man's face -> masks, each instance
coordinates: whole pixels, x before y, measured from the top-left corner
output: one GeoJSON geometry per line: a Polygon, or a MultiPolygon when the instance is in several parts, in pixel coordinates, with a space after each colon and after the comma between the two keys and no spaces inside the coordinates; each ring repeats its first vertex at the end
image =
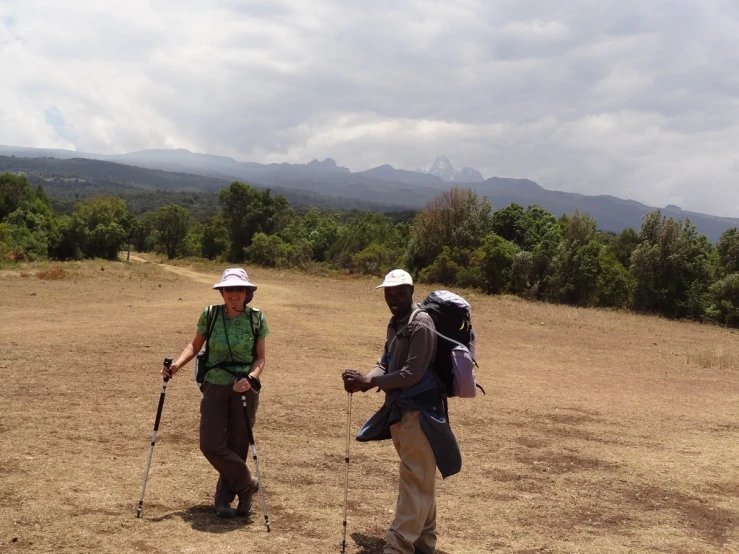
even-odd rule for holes
{"type": "Polygon", "coordinates": [[[414,288],[410,285],[402,285],[394,287],[384,287],[384,293],[386,302],[392,314],[397,317],[407,314],[411,307],[414,288]]]}

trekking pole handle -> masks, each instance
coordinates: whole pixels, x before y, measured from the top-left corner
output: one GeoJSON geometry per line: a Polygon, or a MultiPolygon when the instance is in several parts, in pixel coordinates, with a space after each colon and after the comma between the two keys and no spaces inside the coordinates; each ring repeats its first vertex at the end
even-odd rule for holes
{"type": "MultiPolygon", "coordinates": [[[[165,358],[163,364],[168,370],[171,366],[173,362],[173,359],[171,358],[165,358]]],[[[165,383],[169,381],[170,377],[164,377],[164,381],[165,383]]]]}

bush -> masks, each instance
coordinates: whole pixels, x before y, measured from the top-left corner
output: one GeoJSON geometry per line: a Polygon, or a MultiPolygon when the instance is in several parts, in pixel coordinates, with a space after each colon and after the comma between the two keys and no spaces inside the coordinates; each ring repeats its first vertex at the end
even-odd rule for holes
{"type": "Polygon", "coordinates": [[[710,304],[706,311],[707,316],[726,325],[734,327],[739,327],[739,273],[733,273],[715,283],[709,288],[710,300],[710,304]]]}
{"type": "Polygon", "coordinates": [[[426,283],[439,283],[450,286],[457,284],[457,276],[463,268],[458,262],[459,258],[459,252],[456,248],[454,252],[449,246],[444,246],[441,252],[436,258],[432,264],[421,271],[419,280],[426,283]]]}
{"type": "Polygon", "coordinates": [[[290,246],[276,235],[267,235],[263,233],[255,233],[252,238],[251,245],[243,250],[245,255],[252,263],[269,267],[288,267],[288,256],[290,253],[290,246]]]}
{"type": "Polygon", "coordinates": [[[603,307],[622,307],[627,305],[632,285],[632,279],[627,269],[621,264],[613,253],[605,249],[602,249],[599,262],[600,266],[596,284],[597,288],[597,298],[596,305],[603,307]]]}
{"type": "Polygon", "coordinates": [[[301,239],[297,244],[289,245],[288,262],[290,266],[305,269],[313,262],[314,257],[314,253],[310,242],[305,239],[301,239]]]}
{"type": "Polygon", "coordinates": [[[19,226],[7,223],[0,223],[0,255],[4,259],[18,262],[27,261],[34,261],[46,258],[48,254],[47,236],[42,230],[32,231],[24,226],[19,226]]]}
{"type": "Polygon", "coordinates": [[[383,245],[377,244],[373,244],[351,257],[350,270],[353,273],[377,276],[381,276],[387,273],[399,265],[399,261],[400,255],[399,251],[395,250],[383,245]]]}
{"type": "Polygon", "coordinates": [[[534,268],[533,253],[526,251],[520,251],[515,254],[511,267],[510,276],[510,291],[514,294],[526,295],[532,288],[532,284],[534,272],[534,268]]]}
{"type": "Polygon", "coordinates": [[[482,241],[481,247],[476,250],[470,261],[469,267],[479,267],[484,279],[482,286],[485,292],[492,294],[502,293],[509,286],[511,275],[511,269],[516,252],[516,248],[514,244],[495,234],[488,234],[482,241]]]}

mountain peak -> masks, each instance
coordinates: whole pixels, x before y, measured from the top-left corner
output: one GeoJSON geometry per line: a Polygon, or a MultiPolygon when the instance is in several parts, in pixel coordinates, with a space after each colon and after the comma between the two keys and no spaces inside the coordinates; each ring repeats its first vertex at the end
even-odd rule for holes
{"type": "Polygon", "coordinates": [[[327,171],[333,171],[346,173],[350,172],[348,168],[338,166],[333,158],[326,158],[325,160],[321,161],[314,159],[305,166],[312,168],[327,171]]]}
{"type": "Polygon", "coordinates": [[[306,165],[313,166],[317,166],[327,168],[335,168],[338,166],[333,158],[327,158],[323,161],[319,161],[318,159],[314,159],[306,165]]]}
{"type": "Polygon", "coordinates": [[[424,172],[438,177],[447,182],[460,182],[464,183],[483,182],[484,179],[481,173],[475,169],[470,167],[463,167],[461,171],[454,168],[451,162],[447,156],[443,154],[436,157],[429,171],[424,172]]]}

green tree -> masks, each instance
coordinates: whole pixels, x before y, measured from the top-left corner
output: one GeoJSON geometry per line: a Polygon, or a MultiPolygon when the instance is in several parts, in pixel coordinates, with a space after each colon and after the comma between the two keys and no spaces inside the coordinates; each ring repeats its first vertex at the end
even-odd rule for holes
{"type": "Polygon", "coordinates": [[[88,199],[78,205],[76,212],[91,232],[100,225],[106,226],[112,223],[116,223],[122,226],[127,215],[127,211],[125,201],[118,197],[106,196],[97,196],[88,199]]]}
{"type": "Polygon", "coordinates": [[[90,232],[87,245],[87,257],[94,258],[102,258],[110,260],[116,260],[122,244],[126,241],[126,231],[120,224],[113,222],[108,224],[100,223],[90,232]]]}
{"type": "Polygon", "coordinates": [[[438,283],[449,286],[457,284],[458,280],[458,276],[469,259],[469,251],[444,246],[441,251],[432,264],[420,271],[419,280],[426,283],[438,283]]]}
{"type": "Polygon", "coordinates": [[[563,232],[563,240],[559,247],[556,255],[552,261],[552,273],[547,279],[547,295],[550,299],[570,304],[585,306],[593,304],[597,298],[598,283],[597,281],[600,270],[600,256],[603,245],[599,242],[595,221],[587,214],[576,211],[571,215],[562,217],[559,222],[563,232]]]}
{"type": "Polygon", "coordinates": [[[317,261],[325,261],[329,247],[337,240],[340,234],[340,226],[335,216],[323,216],[318,208],[313,207],[302,217],[295,216],[289,224],[280,232],[280,236],[287,242],[298,246],[303,241],[307,241],[317,261]]]}
{"type": "Polygon", "coordinates": [[[739,230],[735,227],[724,232],[721,236],[716,249],[718,253],[720,270],[722,275],[725,275],[739,272],[739,230]]]}
{"type": "Polygon", "coordinates": [[[524,210],[522,206],[516,203],[513,203],[508,206],[497,211],[492,215],[491,222],[491,228],[492,232],[507,240],[518,244],[522,237],[521,220],[524,214],[524,210]]]}
{"type": "Polygon", "coordinates": [[[203,224],[203,228],[201,242],[201,255],[206,258],[211,260],[216,258],[226,251],[228,247],[228,238],[225,223],[220,216],[208,217],[203,224]]]}
{"type": "Polygon", "coordinates": [[[326,252],[325,258],[340,268],[351,269],[354,256],[372,245],[379,245],[392,252],[387,255],[398,260],[405,250],[409,240],[409,226],[403,223],[395,224],[384,214],[369,212],[365,212],[355,217],[345,225],[337,227],[337,238],[326,252]]]}
{"type": "Polygon", "coordinates": [[[492,217],[492,231],[522,249],[531,251],[537,246],[548,232],[557,225],[556,218],[550,213],[537,205],[531,205],[525,211],[519,204],[513,203],[511,205],[495,212],[492,217]]]}
{"type": "Polygon", "coordinates": [[[58,232],[54,241],[50,244],[49,251],[49,257],[54,259],[63,260],[78,260],[84,258],[84,253],[82,249],[88,244],[90,233],[86,226],[79,216],[76,215],[72,216],[63,216],[58,219],[58,232]]]}
{"type": "Polygon", "coordinates": [[[235,181],[228,189],[224,189],[219,194],[219,201],[222,206],[222,216],[229,233],[229,259],[234,262],[243,261],[245,253],[244,249],[250,246],[254,235],[261,232],[269,235],[275,231],[280,220],[280,215],[287,209],[287,201],[283,195],[271,196],[269,188],[261,192],[254,188],[235,181]]]}
{"type": "Polygon", "coordinates": [[[517,294],[527,296],[531,290],[534,279],[534,272],[533,253],[522,250],[516,253],[513,259],[510,276],[510,290],[513,294],[517,294]]]}
{"type": "Polygon", "coordinates": [[[631,260],[631,256],[640,242],[640,236],[631,228],[626,228],[609,242],[607,246],[608,251],[612,253],[615,258],[620,264],[626,268],[630,266],[631,260]]]}
{"type": "Polygon", "coordinates": [[[479,246],[483,237],[491,230],[491,206],[486,198],[480,199],[471,188],[453,188],[442,193],[427,204],[425,210],[418,214],[413,223],[412,232],[413,243],[408,259],[409,269],[416,270],[433,263],[446,245],[465,250],[473,250],[479,246]]]}
{"type": "Polygon", "coordinates": [[[158,211],[156,221],[156,229],[159,233],[159,240],[164,247],[168,258],[175,258],[181,248],[188,231],[190,223],[190,212],[186,208],[175,205],[169,205],[163,207],[158,211]]]}
{"type": "Polygon", "coordinates": [[[25,175],[18,175],[11,173],[0,174],[0,221],[4,221],[5,217],[19,208],[23,202],[30,201],[34,196],[33,191],[25,175]]]}
{"type": "Polygon", "coordinates": [[[640,235],[641,242],[632,255],[630,271],[634,281],[634,286],[631,299],[631,305],[635,310],[659,313],[668,317],[696,317],[704,312],[708,301],[707,292],[709,281],[709,260],[712,248],[704,236],[699,236],[688,220],[682,221],[662,216],[660,210],[647,214],[644,218],[640,235]]]}
{"type": "Polygon", "coordinates": [[[136,251],[141,252],[148,252],[153,249],[157,242],[159,233],[156,229],[158,213],[153,211],[144,213],[138,217],[139,225],[134,226],[133,245],[136,251]]]}
{"type": "Polygon", "coordinates": [[[632,280],[628,271],[620,262],[611,251],[603,247],[600,251],[598,276],[596,281],[597,297],[593,304],[603,307],[623,307],[627,305],[632,286],[632,280]]]}
{"type": "MultiPolygon", "coordinates": [[[[479,269],[479,275],[482,281],[478,286],[490,294],[499,294],[507,289],[511,280],[511,272],[516,252],[516,246],[511,242],[491,232],[483,238],[481,245],[472,255],[468,265],[474,276],[474,269],[479,269]]],[[[474,282],[474,278],[467,277],[469,281],[474,282]]]]}
{"type": "Polygon", "coordinates": [[[277,235],[269,235],[260,232],[255,234],[252,238],[252,242],[245,250],[246,255],[250,261],[256,264],[271,267],[286,267],[288,264],[288,257],[290,253],[290,245],[286,243],[277,235]]]}
{"type": "Polygon", "coordinates": [[[708,316],[726,325],[734,327],[739,327],[739,273],[732,273],[710,286],[709,291],[711,302],[706,312],[708,316]]]}

